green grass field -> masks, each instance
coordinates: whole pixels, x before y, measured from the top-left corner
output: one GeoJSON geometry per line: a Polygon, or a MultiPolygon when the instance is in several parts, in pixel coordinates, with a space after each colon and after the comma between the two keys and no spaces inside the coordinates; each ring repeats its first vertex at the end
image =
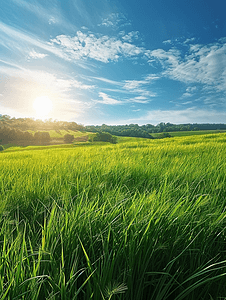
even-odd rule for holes
{"type": "Polygon", "coordinates": [[[92,299],[103,300],[124,299],[179,300],[183,299],[206,300],[226,299],[226,133],[221,133],[155,140],[128,138],[119,138],[119,143],[115,145],[101,143],[78,146],[44,147],[22,148],[14,148],[14,151],[3,151],[0,156],[0,299],[66,299],[92,299]]]}
{"type": "MultiPolygon", "coordinates": [[[[199,130],[197,131],[181,131],[169,132],[170,136],[173,137],[186,136],[203,135],[210,134],[221,133],[225,133],[225,130],[199,130]]],[[[155,138],[157,138],[163,134],[164,133],[151,133],[151,135],[155,138]]]]}

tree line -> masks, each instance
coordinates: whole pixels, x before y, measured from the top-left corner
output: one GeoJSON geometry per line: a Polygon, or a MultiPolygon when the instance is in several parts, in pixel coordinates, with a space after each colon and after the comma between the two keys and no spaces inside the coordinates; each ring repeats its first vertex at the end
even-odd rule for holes
{"type": "Polygon", "coordinates": [[[107,132],[114,135],[119,136],[141,137],[148,138],[154,138],[150,135],[153,133],[166,133],[178,131],[188,131],[211,130],[226,130],[226,124],[208,124],[210,123],[202,124],[195,123],[193,124],[181,124],[163,123],[163,122],[156,125],[149,124],[143,125],[134,124],[126,125],[117,125],[113,126],[104,124],[102,125],[90,126],[86,126],[86,131],[95,132],[107,132]]]}
{"type": "Polygon", "coordinates": [[[19,129],[23,131],[29,130],[34,131],[40,130],[44,131],[53,130],[67,130],[80,131],[84,131],[85,129],[86,128],[82,125],[75,122],[57,121],[59,120],[48,119],[44,121],[42,120],[37,120],[30,118],[11,118],[10,116],[6,115],[0,115],[0,128],[5,127],[9,127],[12,129],[19,129]]]}
{"type": "MultiPolygon", "coordinates": [[[[43,133],[32,134],[27,130],[34,131],[44,131],[53,130],[57,131],[61,130],[84,131],[99,133],[108,133],[114,136],[125,136],[132,137],[153,138],[151,134],[154,133],[162,133],[163,137],[170,136],[166,134],[168,133],[176,131],[187,131],[210,130],[226,130],[226,124],[212,124],[208,123],[202,124],[195,123],[191,124],[179,124],[165,123],[163,122],[156,125],[149,124],[143,125],[134,124],[124,125],[108,125],[104,124],[100,125],[84,126],[75,122],[60,121],[49,119],[44,121],[42,120],[37,120],[30,118],[12,118],[7,115],[0,115],[0,143],[18,140],[23,141],[38,141],[44,143],[49,141],[50,137],[43,133]]],[[[72,136],[67,138],[72,140],[72,136]]]]}
{"type": "Polygon", "coordinates": [[[49,132],[42,132],[38,131],[33,134],[32,133],[27,131],[23,131],[19,129],[10,128],[9,126],[5,126],[0,128],[0,143],[5,144],[15,142],[20,142],[20,144],[44,144],[50,142],[51,138],[49,132]]]}

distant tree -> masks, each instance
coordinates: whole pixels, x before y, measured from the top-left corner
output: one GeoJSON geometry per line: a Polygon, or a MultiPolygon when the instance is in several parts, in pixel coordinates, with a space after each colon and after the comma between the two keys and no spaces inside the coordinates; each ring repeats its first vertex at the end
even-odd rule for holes
{"type": "Polygon", "coordinates": [[[90,139],[92,141],[98,141],[109,142],[115,144],[117,143],[117,138],[114,136],[107,132],[97,132],[95,136],[91,136],[90,139]]]}
{"type": "Polygon", "coordinates": [[[0,146],[0,151],[3,151],[4,149],[4,148],[1,144],[0,146]]]}
{"type": "Polygon", "coordinates": [[[23,133],[23,134],[21,138],[23,140],[27,142],[32,141],[33,141],[34,138],[33,137],[32,133],[31,133],[27,131],[26,131],[24,132],[23,133]]]}
{"type": "Polygon", "coordinates": [[[74,136],[70,134],[65,134],[64,137],[64,142],[67,143],[72,143],[74,139],[74,136]]]}
{"type": "Polygon", "coordinates": [[[40,144],[45,144],[49,142],[50,142],[51,139],[50,136],[49,132],[43,132],[37,131],[39,132],[35,132],[34,136],[34,140],[40,144]]]}
{"type": "Polygon", "coordinates": [[[168,138],[172,136],[167,132],[162,132],[164,133],[159,134],[157,138],[161,139],[164,138],[168,138]]]}

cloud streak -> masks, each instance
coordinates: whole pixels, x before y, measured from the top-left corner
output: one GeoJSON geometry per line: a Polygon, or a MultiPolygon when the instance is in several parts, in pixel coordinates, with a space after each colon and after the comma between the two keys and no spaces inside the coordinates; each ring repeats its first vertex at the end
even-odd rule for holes
{"type": "Polygon", "coordinates": [[[46,57],[47,56],[49,56],[47,54],[39,53],[34,50],[32,50],[29,54],[29,58],[34,59],[42,59],[46,57]]]}
{"type": "Polygon", "coordinates": [[[105,63],[109,63],[111,61],[118,61],[120,57],[136,57],[143,53],[143,49],[132,44],[127,42],[124,42],[114,37],[110,37],[106,35],[95,35],[92,33],[87,34],[80,31],[77,31],[76,35],[73,37],[65,35],[61,35],[51,40],[52,45],[60,47],[65,54],[65,58],[73,60],[87,59],[88,58],[105,63]]]}
{"type": "Polygon", "coordinates": [[[100,103],[108,105],[118,105],[123,103],[122,101],[115,99],[112,98],[105,93],[101,92],[99,92],[99,97],[103,99],[101,100],[96,100],[93,102],[100,103]]]}

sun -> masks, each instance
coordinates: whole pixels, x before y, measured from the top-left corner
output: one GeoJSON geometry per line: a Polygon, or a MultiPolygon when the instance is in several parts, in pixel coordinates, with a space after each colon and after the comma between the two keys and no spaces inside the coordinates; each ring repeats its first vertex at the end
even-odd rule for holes
{"type": "Polygon", "coordinates": [[[48,116],[48,114],[52,111],[53,105],[51,99],[47,96],[41,96],[39,97],[38,97],[34,100],[33,107],[34,108],[36,112],[36,116],[41,119],[42,119],[48,116]]]}

